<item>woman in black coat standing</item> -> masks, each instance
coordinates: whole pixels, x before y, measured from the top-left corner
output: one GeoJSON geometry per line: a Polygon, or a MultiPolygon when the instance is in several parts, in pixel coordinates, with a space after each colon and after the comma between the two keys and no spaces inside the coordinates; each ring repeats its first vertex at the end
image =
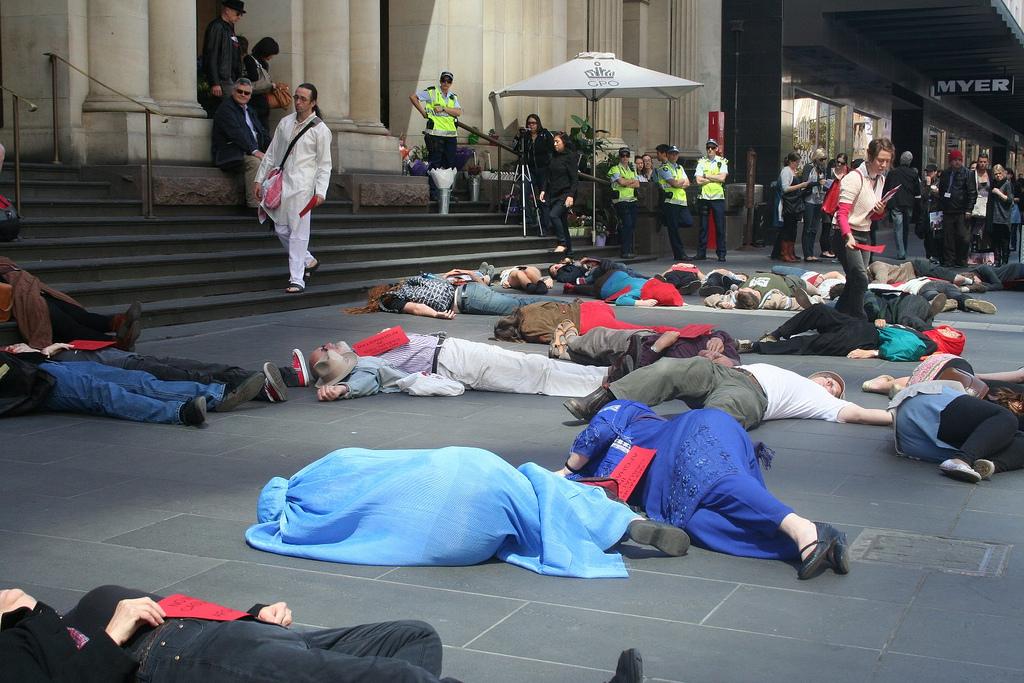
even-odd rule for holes
{"type": "Polygon", "coordinates": [[[573,205],[578,183],[578,156],[571,148],[571,144],[566,134],[559,132],[554,137],[554,151],[548,169],[548,174],[539,198],[545,205],[558,242],[552,252],[572,256],[572,244],[568,226],[567,213],[573,205]]]}
{"type": "Polygon", "coordinates": [[[249,54],[243,58],[243,68],[246,75],[253,83],[253,95],[249,104],[253,111],[265,130],[273,132],[269,124],[269,116],[270,108],[266,94],[275,87],[270,75],[269,63],[272,57],[279,54],[280,49],[278,43],[272,37],[264,37],[258,41],[249,54]]]}

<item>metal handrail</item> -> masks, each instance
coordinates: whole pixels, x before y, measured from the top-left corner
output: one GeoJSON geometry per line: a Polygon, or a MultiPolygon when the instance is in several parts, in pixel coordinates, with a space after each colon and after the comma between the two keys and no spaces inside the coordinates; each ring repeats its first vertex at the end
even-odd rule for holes
{"type": "MultiPolygon", "coordinates": [[[[50,58],[51,66],[51,73],[53,108],[53,164],[61,164],[58,145],[59,133],[57,78],[57,61],[63,62],[66,66],[123,98],[135,104],[145,111],[146,117],[146,186],[144,208],[144,218],[155,218],[154,209],[154,192],[151,115],[164,116],[161,112],[118,90],[99,80],[61,56],[51,52],[44,52],[50,58]]],[[[167,121],[166,117],[163,122],[167,121]]]]}
{"type": "Polygon", "coordinates": [[[31,101],[26,99],[15,91],[5,86],[0,85],[0,91],[5,91],[11,94],[13,99],[14,143],[15,193],[15,208],[20,217],[22,213],[21,198],[21,175],[20,152],[20,126],[19,105],[21,100],[24,98],[30,112],[35,112],[38,108],[36,104],[31,101]]]}

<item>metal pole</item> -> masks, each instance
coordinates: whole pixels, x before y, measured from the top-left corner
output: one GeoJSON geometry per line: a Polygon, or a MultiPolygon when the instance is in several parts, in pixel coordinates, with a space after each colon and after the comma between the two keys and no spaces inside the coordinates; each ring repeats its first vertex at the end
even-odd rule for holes
{"type": "Polygon", "coordinates": [[[59,145],[58,91],[57,76],[57,61],[54,54],[50,54],[51,72],[52,123],[53,123],[52,149],[53,155],[52,163],[57,164],[61,164],[59,145]]]}
{"type": "MultiPolygon", "coordinates": [[[[592,159],[591,170],[592,176],[596,179],[597,168],[596,147],[596,137],[597,133],[596,122],[597,100],[595,99],[592,104],[593,108],[593,116],[591,121],[592,133],[592,159]]],[[[592,243],[596,241],[596,233],[597,227],[596,223],[597,205],[597,184],[595,179],[592,183],[592,243]]]]}
{"type": "Polygon", "coordinates": [[[12,93],[13,106],[14,140],[14,162],[15,184],[15,207],[19,216],[22,216],[21,191],[21,176],[20,153],[20,98],[12,93]]]}
{"type": "Polygon", "coordinates": [[[151,114],[148,109],[145,111],[146,131],[146,198],[144,210],[146,218],[155,218],[154,207],[154,192],[152,146],[151,119],[151,114]]]}

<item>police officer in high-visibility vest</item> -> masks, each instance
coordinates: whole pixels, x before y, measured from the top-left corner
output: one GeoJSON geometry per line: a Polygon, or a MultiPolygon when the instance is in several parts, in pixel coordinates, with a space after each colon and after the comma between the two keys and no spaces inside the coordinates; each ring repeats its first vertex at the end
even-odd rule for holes
{"type": "Polygon", "coordinates": [[[660,144],[655,148],[660,165],[657,170],[658,182],[664,193],[664,202],[662,206],[664,223],[668,231],[668,236],[675,261],[687,259],[679,230],[681,226],[690,227],[693,223],[687,204],[686,189],[690,183],[686,173],[677,162],[679,151],[675,145],[660,144]]]}
{"type": "Polygon", "coordinates": [[[634,243],[634,233],[638,209],[636,190],[639,186],[637,174],[631,167],[629,161],[631,154],[629,147],[623,147],[618,150],[619,164],[609,169],[608,176],[614,193],[612,200],[615,210],[620,222],[619,236],[620,242],[620,257],[625,258],[635,258],[634,243]]]}
{"type": "MultiPolygon", "coordinates": [[[[457,133],[456,120],[462,113],[461,106],[455,92],[449,92],[454,79],[452,72],[444,71],[439,76],[439,86],[431,86],[410,96],[411,103],[427,121],[427,127],[424,133],[425,143],[428,153],[428,160],[431,168],[454,168],[456,164],[456,141],[457,133]]],[[[432,179],[428,174],[431,200],[436,200],[438,195],[432,179]]]]}
{"type": "Polygon", "coordinates": [[[714,139],[709,139],[706,143],[707,155],[698,161],[695,172],[695,180],[701,188],[700,199],[700,209],[701,223],[696,260],[706,259],[709,225],[709,215],[713,214],[715,223],[716,251],[719,262],[726,262],[726,239],[724,183],[728,176],[728,160],[718,154],[718,142],[714,139]]]}

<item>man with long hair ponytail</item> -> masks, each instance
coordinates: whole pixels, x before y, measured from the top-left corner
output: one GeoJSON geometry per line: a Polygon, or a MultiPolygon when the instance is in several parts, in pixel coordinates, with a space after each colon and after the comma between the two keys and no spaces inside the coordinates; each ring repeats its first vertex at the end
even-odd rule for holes
{"type": "Polygon", "coordinates": [[[332,169],[331,150],[332,133],[323,121],[317,102],[318,93],[316,86],[310,83],[303,83],[295,88],[294,97],[295,113],[285,116],[277,126],[274,137],[257,172],[254,191],[261,200],[261,216],[265,213],[274,221],[275,231],[288,253],[289,279],[285,292],[292,294],[304,292],[306,278],[320,266],[319,262],[308,250],[311,211],[325,201],[332,169]],[[281,169],[282,187],[280,204],[275,207],[267,207],[261,184],[275,167],[281,169]]]}

